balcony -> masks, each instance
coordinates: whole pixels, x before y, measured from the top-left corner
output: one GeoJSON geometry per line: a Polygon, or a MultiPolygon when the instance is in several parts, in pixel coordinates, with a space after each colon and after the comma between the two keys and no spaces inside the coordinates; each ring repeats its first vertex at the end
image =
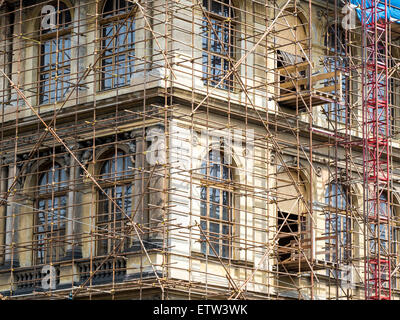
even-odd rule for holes
{"type": "Polygon", "coordinates": [[[295,64],[275,69],[278,79],[277,98],[276,100],[280,106],[295,110],[297,105],[299,110],[303,110],[310,106],[310,97],[311,99],[311,107],[313,107],[337,101],[342,97],[342,74],[339,70],[330,72],[313,74],[310,80],[308,76],[310,70],[308,61],[295,64]],[[311,79],[312,89],[309,88],[310,81],[311,79]]]}

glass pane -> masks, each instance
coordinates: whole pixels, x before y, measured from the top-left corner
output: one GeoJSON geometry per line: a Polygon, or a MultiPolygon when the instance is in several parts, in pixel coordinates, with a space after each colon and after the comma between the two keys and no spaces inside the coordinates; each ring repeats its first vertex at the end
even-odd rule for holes
{"type": "Polygon", "coordinates": [[[135,53],[134,54],[135,44],[134,45],[135,37],[135,25],[133,17],[125,21],[121,17],[121,21],[117,20],[111,23],[104,24],[102,33],[103,35],[102,47],[105,49],[103,57],[113,57],[113,59],[102,59],[103,70],[102,77],[102,89],[110,89],[114,87],[118,87],[128,85],[134,65],[133,61],[135,53]],[[109,68],[105,69],[106,64],[109,68]],[[117,33],[116,37],[112,36],[117,33]],[[108,74],[103,72],[108,72],[108,74]]]}
{"type": "MultiPolygon", "coordinates": [[[[201,201],[200,206],[201,215],[204,216],[208,215],[207,214],[207,202],[205,201],[201,201]]],[[[201,192],[201,199],[203,200],[207,200],[207,189],[204,187],[202,187],[201,192]]]]}
{"type": "Polygon", "coordinates": [[[133,186],[129,185],[125,187],[125,202],[124,207],[125,213],[129,216],[131,216],[132,212],[132,195],[131,193],[132,187],[133,186]]]}
{"type": "Polygon", "coordinates": [[[210,188],[210,202],[218,203],[219,205],[220,199],[220,190],[215,188],[210,188]]]}
{"type": "Polygon", "coordinates": [[[104,161],[101,169],[100,173],[103,179],[119,178],[130,174],[130,171],[133,166],[130,157],[124,155],[126,154],[120,151],[119,150],[116,157],[114,153],[112,156],[112,159],[104,161]]]}
{"type": "MultiPolygon", "coordinates": [[[[221,16],[221,18],[211,18],[212,28],[210,27],[206,18],[203,19],[202,36],[203,60],[203,78],[207,79],[209,74],[212,75],[210,81],[204,80],[205,84],[209,84],[212,86],[216,86],[229,68],[229,63],[228,59],[221,58],[227,53],[233,58],[234,57],[233,40],[233,29],[232,22],[222,17],[232,17],[233,13],[229,6],[229,1],[227,0],[222,2],[216,1],[203,2],[206,8],[212,12],[221,16]],[[221,40],[224,45],[224,49],[222,49],[221,40]]],[[[229,76],[219,88],[228,89],[232,88],[232,76],[229,76]]]]}
{"type": "Polygon", "coordinates": [[[217,237],[218,237],[220,232],[219,229],[220,231],[220,226],[219,224],[210,222],[210,236],[217,237]]]}
{"type": "Polygon", "coordinates": [[[41,82],[40,93],[40,103],[52,103],[62,98],[69,87],[70,62],[71,58],[70,54],[71,40],[69,35],[59,37],[58,39],[52,39],[45,41],[41,48],[41,64],[40,79],[42,80],[51,78],[51,81],[41,82]],[[58,55],[57,52],[57,47],[58,49],[58,55]]]}
{"type": "Polygon", "coordinates": [[[230,257],[229,256],[229,240],[228,236],[230,236],[230,226],[228,225],[222,225],[222,234],[223,238],[222,245],[222,256],[226,258],[230,257]]]}

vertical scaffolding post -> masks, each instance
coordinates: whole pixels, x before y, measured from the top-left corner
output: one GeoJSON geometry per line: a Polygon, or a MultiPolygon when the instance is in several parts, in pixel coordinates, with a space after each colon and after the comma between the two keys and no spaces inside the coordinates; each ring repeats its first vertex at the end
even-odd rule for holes
{"type": "Polygon", "coordinates": [[[370,300],[390,300],[391,296],[390,266],[389,223],[390,219],[389,198],[390,177],[389,172],[389,125],[388,84],[388,61],[387,32],[388,20],[387,3],[375,0],[363,0],[361,8],[362,14],[364,67],[363,72],[363,143],[364,165],[364,221],[366,225],[365,248],[366,252],[365,267],[365,299],[370,300]]]}

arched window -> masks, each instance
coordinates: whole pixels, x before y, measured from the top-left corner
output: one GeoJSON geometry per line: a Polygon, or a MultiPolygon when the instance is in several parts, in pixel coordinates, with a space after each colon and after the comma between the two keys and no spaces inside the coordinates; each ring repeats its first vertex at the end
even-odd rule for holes
{"type": "Polygon", "coordinates": [[[104,5],[101,26],[102,34],[101,47],[104,51],[101,63],[101,90],[107,90],[128,85],[130,82],[130,78],[134,71],[135,49],[135,29],[134,10],[132,2],[123,0],[107,0],[104,5]]]}
{"type": "MultiPolygon", "coordinates": [[[[104,255],[110,252],[114,247],[119,245],[121,236],[123,236],[126,229],[127,215],[131,217],[132,211],[132,187],[131,183],[132,161],[123,151],[118,150],[117,154],[114,152],[102,160],[100,172],[100,177],[101,185],[108,197],[101,191],[99,191],[99,204],[97,218],[97,233],[100,234],[97,243],[97,255],[104,255]],[[108,198],[109,197],[114,200],[118,207],[108,198]],[[126,215],[124,215],[119,208],[123,209],[126,215]]],[[[122,251],[128,244],[128,237],[121,247],[122,251]]]]}
{"type": "Polygon", "coordinates": [[[70,86],[71,58],[71,12],[63,2],[54,2],[50,4],[47,13],[41,16],[40,39],[40,68],[39,79],[40,83],[39,88],[39,103],[42,104],[54,103],[64,97],[70,86]]]}
{"type": "Polygon", "coordinates": [[[57,261],[64,256],[64,238],[65,234],[67,197],[67,175],[65,171],[57,162],[53,167],[48,167],[47,170],[40,175],[38,181],[37,208],[37,212],[35,216],[34,241],[34,262],[37,264],[48,264],[46,263],[57,261]]]}
{"type": "MultiPolygon", "coordinates": [[[[203,52],[202,57],[203,75],[204,83],[213,86],[217,86],[230,68],[230,63],[227,55],[233,59],[235,46],[235,18],[232,0],[203,0],[204,9],[206,10],[212,24],[212,28],[205,16],[203,19],[202,38],[202,46],[203,52]]],[[[233,74],[232,74],[220,84],[220,88],[231,90],[233,89],[233,74]]]]}
{"type": "Polygon", "coordinates": [[[340,210],[346,210],[346,205],[347,203],[345,191],[342,186],[342,185],[334,183],[330,183],[326,188],[325,193],[325,204],[329,205],[329,207],[336,209],[336,208],[340,210]]]}
{"type": "MultiPolygon", "coordinates": [[[[326,104],[324,108],[330,120],[334,121],[336,120],[341,123],[346,123],[346,106],[343,102],[349,102],[349,95],[347,92],[350,86],[348,74],[347,76],[346,71],[348,64],[348,59],[346,55],[347,45],[345,32],[342,28],[335,24],[331,24],[328,28],[325,39],[325,43],[328,53],[325,59],[325,66],[326,72],[333,72],[337,70],[341,71],[341,89],[342,97],[341,104],[335,103],[326,104]]],[[[335,84],[332,79],[325,83],[325,86],[335,86],[337,91],[339,83],[335,84]]],[[[335,89],[331,92],[335,95],[335,89]]]]}
{"type": "MultiPolygon", "coordinates": [[[[216,150],[212,150],[202,164],[201,173],[203,177],[201,181],[201,227],[214,249],[217,255],[226,258],[231,258],[232,254],[232,235],[233,213],[233,193],[232,184],[232,170],[224,158],[224,153],[216,150]]],[[[214,252],[210,247],[204,237],[202,237],[201,248],[202,253],[215,256],[214,252]]]]}
{"type": "Polygon", "coordinates": [[[326,260],[329,261],[336,262],[336,259],[343,261],[347,259],[350,253],[348,249],[348,246],[350,242],[348,231],[351,226],[351,219],[345,216],[348,202],[345,190],[341,184],[331,183],[327,185],[325,192],[325,202],[326,206],[325,219],[325,232],[327,237],[331,237],[326,240],[326,247],[327,251],[326,256],[326,260]],[[335,255],[337,251],[338,256],[335,255]]]}
{"type": "MultiPolygon", "coordinates": [[[[306,60],[304,54],[304,50],[307,45],[307,32],[306,27],[307,25],[306,18],[300,14],[291,14],[278,17],[275,27],[276,29],[276,33],[273,40],[276,48],[277,58],[277,67],[288,66],[299,63],[306,60]],[[290,30],[287,28],[294,28],[290,30]]],[[[289,12],[294,12],[294,7],[288,9],[289,12]]],[[[303,71],[301,73],[305,75],[303,71]]]]}

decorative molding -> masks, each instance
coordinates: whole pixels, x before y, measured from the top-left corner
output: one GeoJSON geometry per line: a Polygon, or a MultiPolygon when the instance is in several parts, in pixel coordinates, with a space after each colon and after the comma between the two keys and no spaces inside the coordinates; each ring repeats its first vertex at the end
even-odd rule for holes
{"type": "Polygon", "coordinates": [[[15,157],[13,156],[7,155],[9,156],[4,156],[3,159],[3,164],[8,165],[9,165],[15,162],[15,157]]]}
{"type": "Polygon", "coordinates": [[[87,166],[89,162],[91,162],[93,159],[93,152],[91,147],[83,152],[81,157],[81,161],[83,165],[87,166]]]}
{"type": "Polygon", "coordinates": [[[129,151],[129,152],[134,154],[135,152],[136,154],[136,145],[135,141],[130,140],[128,143],[129,151]]]}
{"type": "Polygon", "coordinates": [[[275,153],[271,153],[270,156],[270,163],[271,165],[275,165],[276,163],[275,164],[276,160],[276,155],[275,153]]]}

